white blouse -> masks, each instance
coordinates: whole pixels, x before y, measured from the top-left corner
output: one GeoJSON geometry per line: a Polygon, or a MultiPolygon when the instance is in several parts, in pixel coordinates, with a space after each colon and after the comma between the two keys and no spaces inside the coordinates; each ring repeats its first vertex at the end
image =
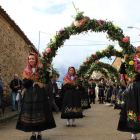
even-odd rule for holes
{"type": "Polygon", "coordinates": [[[71,76],[71,80],[73,81],[74,80],[74,76],[71,76]]]}
{"type": "Polygon", "coordinates": [[[32,72],[35,73],[35,68],[32,68],[32,72]]]}

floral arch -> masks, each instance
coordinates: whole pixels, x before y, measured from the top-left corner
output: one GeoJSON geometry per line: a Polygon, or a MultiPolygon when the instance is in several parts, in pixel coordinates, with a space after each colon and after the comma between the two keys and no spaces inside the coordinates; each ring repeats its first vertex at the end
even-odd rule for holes
{"type": "MultiPolygon", "coordinates": [[[[83,12],[77,12],[77,15],[73,18],[76,20],[72,22],[70,26],[64,28],[56,32],[56,36],[55,34],[47,45],[47,48],[42,52],[43,56],[40,57],[41,66],[39,69],[40,77],[39,81],[45,84],[45,75],[48,65],[45,64],[47,63],[51,64],[53,57],[55,57],[58,49],[59,48],[63,46],[65,41],[70,38],[71,35],[78,35],[82,33],[86,33],[87,31],[96,32],[102,32],[107,33],[107,38],[113,41],[118,41],[119,46],[122,48],[122,55],[127,54],[131,55],[135,51],[135,47],[134,46],[130,44],[130,38],[127,36],[125,37],[121,28],[115,25],[110,21],[105,21],[101,20],[91,19],[87,16],[85,16],[84,17],[83,12]]],[[[90,66],[93,61],[94,63],[94,56],[90,56],[91,60],[87,60],[88,62],[86,63],[84,62],[81,68],[78,73],[82,73],[80,71],[84,69],[89,68],[89,64],[90,66]]],[[[128,65],[131,63],[128,63],[134,59],[132,57],[128,57],[126,60],[126,63],[128,72],[132,70],[129,69],[133,69],[133,65],[128,65]]],[[[109,51],[104,51],[104,50],[101,52],[97,51],[96,54],[104,55],[103,57],[107,56],[110,54],[109,51]]],[[[114,56],[117,56],[117,51],[116,54],[114,52],[114,56]]],[[[131,72],[130,76],[132,74],[131,72]]]]}
{"type": "Polygon", "coordinates": [[[109,76],[106,70],[104,69],[103,68],[101,72],[101,70],[97,68],[96,70],[95,68],[90,76],[86,75],[89,77],[84,76],[89,80],[90,78],[96,81],[99,81],[102,76],[104,76],[106,78],[110,77],[109,76]],[[96,72],[97,74],[92,77],[91,77],[94,72],[96,72]],[[100,73],[99,75],[98,73],[99,71],[100,73]],[[100,75],[101,74],[103,75],[100,75]]]}
{"type": "MultiPolygon", "coordinates": [[[[88,86],[88,80],[89,80],[92,73],[92,72],[96,70],[96,71],[100,71],[105,77],[105,79],[106,77],[108,81],[110,78],[112,82],[113,81],[115,77],[117,79],[117,83],[120,84],[120,79],[119,74],[117,70],[117,69],[112,66],[111,66],[107,63],[99,62],[101,61],[96,61],[95,63],[91,65],[91,66],[88,70],[84,75],[85,83],[85,87],[87,90],[88,86]]],[[[79,77],[77,80],[77,86],[79,83],[79,77]]]]}
{"type": "Polygon", "coordinates": [[[109,76],[109,73],[112,73],[114,76],[115,77],[117,78],[117,81],[120,81],[119,73],[118,73],[117,69],[107,63],[99,62],[101,61],[96,61],[95,63],[91,65],[90,69],[88,71],[84,76],[85,79],[89,79],[93,71],[97,70],[103,73],[106,78],[110,77],[109,76]],[[106,69],[107,71],[105,71],[106,69]],[[107,73],[108,72],[108,75],[107,73]]]}
{"type": "Polygon", "coordinates": [[[93,53],[90,57],[86,57],[88,58],[82,63],[84,64],[80,65],[80,67],[78,71],[77,70],[78,74],[83,75],[87,72],[91,65],[95,63],[95,61],[100,60],[102,58],[107,57],[109,59],[112,57],[110,56],[122,57],[123,53],[122,55],[122,50],[117,51],[116,48],[115,50],[113,45],[109,45],[105,50],[99,51],[97,51],[94,55],[93,53]]]}

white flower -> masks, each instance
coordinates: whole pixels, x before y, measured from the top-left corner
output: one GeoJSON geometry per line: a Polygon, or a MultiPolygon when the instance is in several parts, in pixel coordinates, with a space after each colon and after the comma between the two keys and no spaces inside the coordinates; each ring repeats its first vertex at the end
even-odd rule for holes
{"type": "Polygon", "coordinates": [[[52,42],[56,42],[56,38],[54,38],[53,37],[52,42]]]}
{"type": "Polygon", "coordinates": [[[78,25],[78,21],[74,21],[74,25],[77,26],[78,25]]]}

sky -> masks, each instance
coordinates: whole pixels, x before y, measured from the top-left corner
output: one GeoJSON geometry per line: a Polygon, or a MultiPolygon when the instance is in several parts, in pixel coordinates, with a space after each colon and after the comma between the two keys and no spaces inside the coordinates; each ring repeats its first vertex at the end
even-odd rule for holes
{"type": "MultiPolygon", "coordinates": [[[[47,45],[54,34],[58,31],[63,28],[71,25],[74,20],[72,16],[76,16],[76,12],[72,4],[72,0],[12,0],[0,0],[0,4],[3,8],[10,16],[19,26],[31,41],[34,45],[41,52],[47,47],[47,45]],[[40,36],[40,45],[39,42],[39,31],[41,31],[40,36]]],[[[130,40],[132,44],[136,47],[140,45],[140,30],[135,28],[131,29],[126,28],[129,26],[140,28],[140,0],[116,0],[118,1],[110,0],[73,0],[74,3],[77,9],[78,7],[79,11],[83,11],[85,16],[89,16],[92,19],[103,20],[107,19],[107,21],[113,21],[114,25],[116,25],[122,28],[125,36],[130,36],[130,40]]],[[[74,66],[77,70],[81,64],[85,61],[87,56],[89,56],[99,50],[103,50],[110,44],[115,45],[116,50],[122,49],[118,45],[118,43],[109,41],[106,37],[106,33],[93,33],[95,32],[89,33],[72,36],[68,41],[67,39],[63,47],[59,48],[56,56],[53,60],[53,64],[55,68],[59,71],[60,75],[59,79],[61,82],[65,75],[69,66],[74,66]]],[[[111,63],[114,58],[111,61],[106,58],[101,60],[102,62],[111,63]]]]}

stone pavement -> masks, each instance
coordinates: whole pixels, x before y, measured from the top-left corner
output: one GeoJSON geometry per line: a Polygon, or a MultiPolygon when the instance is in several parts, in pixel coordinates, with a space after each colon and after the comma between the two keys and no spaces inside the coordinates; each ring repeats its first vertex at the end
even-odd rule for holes
{"type": "Polygon", "coordinates": [[[10,107],[6,107],[4,114],[3,116],[3,114],[1,109],[0,108],[1,115],[0,119],[0,123],[8,121],[18,116],[19,112],[17,110],[13,112],[11,111],[12,109],[11,105],[10,107]]]}
{"type": "MultiPolygon", "coordinates": [[[[130,140],[131,134],[126,132],[121,132],[117,131],[117,127],[118,123],[120,110],[115,110],[111,107],[110,107],[106,104],[102,105],[97,103],[95,105],[91,105],[92,107],[91,109],[85,110],[84,114],[87,116],[82,119],[77,119],[76,122],[77,126],[75,127],[66,127],[66,120],[60,118],[61,113],[55,114],[57,113],[54,113],[54,117],[56,122],[57,127],[53,129],[49,130],[43,131],[43,140],[130,140]]],[[[1,123],[0,126],[0,140],[29,140],[31,133],[26,133],[15,129],[17,118],[17,117],[6,123],[1,123]]],[[[140,135],[138,135],[139,139],[140,135]]]]}

